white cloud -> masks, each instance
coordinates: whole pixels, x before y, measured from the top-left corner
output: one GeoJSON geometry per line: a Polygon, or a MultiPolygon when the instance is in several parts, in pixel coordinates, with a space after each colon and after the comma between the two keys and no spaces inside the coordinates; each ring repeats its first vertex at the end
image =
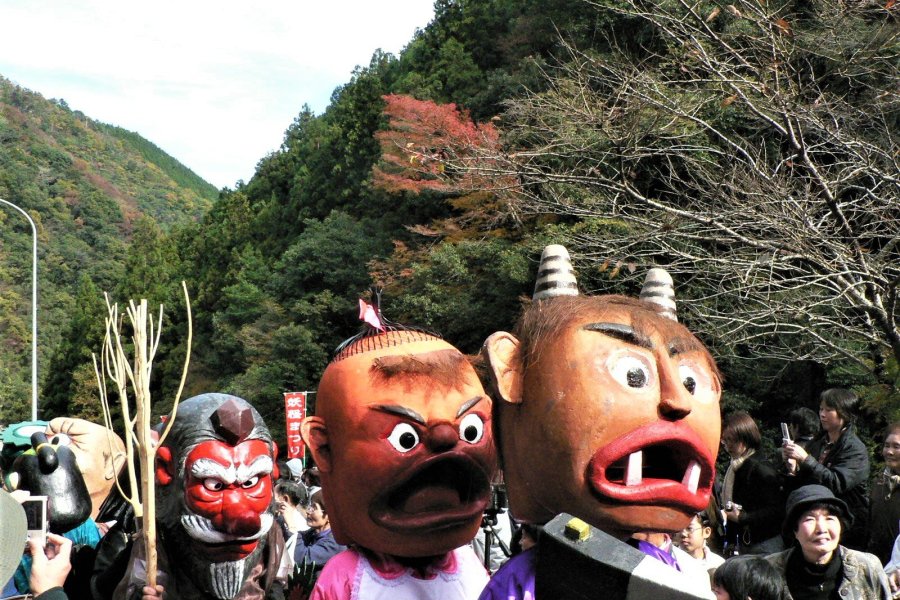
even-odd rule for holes
{"type": "Polygon", "coordinates": [[[245,0],[160,0],[151,4],[108,0],[44,1],[38,11],[30,0],[1,0],[0,5],[0,74],[49,98],[64,98],[72,109],[80,110],[90,117],[137,131],[218,187],[231,186],[239,179],[249,180],[259,159],[280,146],[284,131],[305,103],[321,113],[335,87],[348,81],[355,66],[367,64],[376,48],[397,54],[433,16],[432,0],[332,0],[324,2],[273,0],[252,3],[245,0]]]}

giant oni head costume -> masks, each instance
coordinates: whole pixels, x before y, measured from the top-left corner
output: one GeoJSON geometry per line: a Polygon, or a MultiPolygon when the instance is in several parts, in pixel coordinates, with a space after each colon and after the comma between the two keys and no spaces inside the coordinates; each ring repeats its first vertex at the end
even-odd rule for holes
{"type": "Polygon", "coordinates": [[[271,436],[258,412],[243,399],[224,394],[209,393],[193,397],[180,404],[172,427],[162,446],[158,448],[156,468],[158,512],[157,521],[161,531],[164,546],[177,577],[189,578],[200,591],[218,598],[234,598],[253,569],[258,568],[267,534],[273,523],[272,505],[275,449],[271,436]]]}
{"type": "Polygon", "coordinates": [[[544,251],[533,302],[520,319],[515,334],[496,332],[485,343],[484,352],[500,404],[497,408],[499,443],[512,513],[521,519],[542,524],[561,512],[569,513],[624,540],[636,531],[676,531],[687,525],[692,515],[708,506],[720,433],[720,379],[713,360],[701,342],[677,321],[671,279],[663,269],[650,270],[640,299],[617,296],[580,297],[568,254],[563,246],[548,246],[544,251]]]}
{"type": "Polygon", "coordinates": [[[491,424],[491,403],[469,361],[455,348],[432,333],[385,323],[379,309],[361,302],[361,315],[369,324],[361,334],[343,343],[326,369],[317,390],[316,414],[303,421],[302,434],[317,464],[335,539],[342,544],[353,544],[394,557],[425,557],[443,554],[472,540],[490,498],[490,482],[496,467],[491,424]]]}

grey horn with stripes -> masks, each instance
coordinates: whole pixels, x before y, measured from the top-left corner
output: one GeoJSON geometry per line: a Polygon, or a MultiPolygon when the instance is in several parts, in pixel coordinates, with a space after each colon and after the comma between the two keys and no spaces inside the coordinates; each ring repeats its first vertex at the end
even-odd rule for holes
{"type": "Polygon", "coordinates": [[[556,244],[546,246],[542,252],[540,264],[532,300],[542,300],[560,296],[578,296],[578,291],[576,277],[570,259],[568,251],[561,245],[556,244]]]}
{"type": "Polygon", "coordinates": [[[665,269],[659,268],[653,268],[648,272],[640,295],[640,299],[656,305],[656,310],[660,315],[678,322],[676,306],[673,279],[665,269]]]}

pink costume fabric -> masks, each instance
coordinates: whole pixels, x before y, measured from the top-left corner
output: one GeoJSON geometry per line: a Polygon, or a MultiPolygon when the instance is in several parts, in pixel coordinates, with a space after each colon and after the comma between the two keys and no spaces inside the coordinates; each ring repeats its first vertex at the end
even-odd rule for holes
{"type": "Polygon", "coordinates": [[[449,553],[438,563],[432,566],[424,579],[416,576],[412,570],[383,555],[378,557],[382,561],[377,566],[356,549],[347,550],[329,560],[322,572],[311,595],[310,600],[476,600],[488,581],[487,571],[469,546],[464,546],[449,553]]]}

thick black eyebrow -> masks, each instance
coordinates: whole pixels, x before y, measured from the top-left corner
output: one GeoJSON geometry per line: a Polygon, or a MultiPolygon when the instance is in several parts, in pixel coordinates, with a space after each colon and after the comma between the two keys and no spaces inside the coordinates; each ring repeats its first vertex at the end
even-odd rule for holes
{"type": "Polygon", "coordinates": [[[426,420],[415,411],[409,408],[397,405],[375,405],[369,408],[383,412],[410,419],[424,426],[426,425],[426,420]]]}
{"type": "Polygon", "coordinates": [[[461,406],[456,415],[456,419],[460,417],[469,410],[482,400],[483,400],[484,396],[477,396],[467,401],[461,406]]]}
{"type": "Polygon", "coordinates": [[[631,326],[618,323],[599,322],[597,323],[589,323],[581,327],[585,330],[598,332],[613,338],[647,349],[653,349],[654,345],[650,338],[635,331],[631,326]]]}
{"type": "Polygon", "coordinates": [[[687,338],[676,338],[670,342],[667,348],[669,355],[673,357],[679,354],[689,352],[701,350],[699,344],[694,340],[687,338]]]}

